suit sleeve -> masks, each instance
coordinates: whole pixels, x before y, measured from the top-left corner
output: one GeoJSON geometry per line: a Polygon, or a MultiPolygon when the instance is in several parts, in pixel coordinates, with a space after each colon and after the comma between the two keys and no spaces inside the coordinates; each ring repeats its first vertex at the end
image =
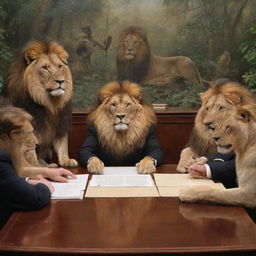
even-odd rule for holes
{"type": "Polygon", "coordinates": [[[12,167],[12,165],[9,156],[1,154],[0,159],[0,197],[2,202],[3,202],[10,208],[14,211],[19,210],[36,210],[41,208],[50,202],[51,195],[50,190],[43,184],[32,185],[26,182],[24,178],[17,176],[12,167]]]}
{"type": "Polygon", "coordinates": [[[156,131],[155,126],[151,126],[147,139],[146,146],[146,155],[149,156],[150,156],[156,160],[157,160],[157,165],[159,165],[163,163],[163,153],[156,137],[156,131]]]}
{"type": "Polygon", "coordinates": [[[80,166],[85,167],[87,167],[87,163],[89,159],[90,158],[96,155],[96,151],[98,146],[98,142],[97,137],[96,130],[93,126],[89,126],[88,129],[88,134],[86,139],[80,149],[78,155],[78,159],[80,166]]]}
{"type": "Polygon", "coordinates": [[[225,155],[217,155],[213,157],[208,158],[208,162],[207,163],[209,166],[211,170],[211,175],[213,180],[217,180],[223,183],[223,184],[226,188],[237,187],[237,183],[236,178],[237,180],[236,172],[235,159],[235,155],[233,154],[229,154],[225,155]]]}

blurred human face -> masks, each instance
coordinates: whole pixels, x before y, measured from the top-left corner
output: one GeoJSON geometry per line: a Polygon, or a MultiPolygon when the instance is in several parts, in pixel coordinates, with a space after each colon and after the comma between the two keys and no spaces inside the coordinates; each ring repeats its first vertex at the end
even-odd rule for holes
{"type": "Polygon", "coordinates": [[[34,134],[34,130],[32,126],[29,121],[25,121],[21,129],[12,132],[12,133],[11,137],[14,145],[19,146],[21,151],[22,151],[25,153],[32,150],[35,150],[36,146],[36,144],[39,142],[34,134]]]}

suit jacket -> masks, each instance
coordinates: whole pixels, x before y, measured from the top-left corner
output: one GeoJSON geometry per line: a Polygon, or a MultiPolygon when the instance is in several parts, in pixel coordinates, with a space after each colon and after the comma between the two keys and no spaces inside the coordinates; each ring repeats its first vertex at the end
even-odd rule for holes
{"type": "Polygon", "coordinates": [[[133,152],[129,154],[122,159],[117,159],[110,153],[105,150],[100,144],[98,140],[98,136],[95,127],[89,125],[88,130],[88,135],[85,141],[81,147],[78,156],[78,158],[80,165],[86,167],[88,161],[90,157],[96,156],[107,166],[133,166],[146,156],[150,156],[156,160],[157,160],[157,166],[163,162],[163,156],[162,151],[158,142],[156,138],[155,130],[155,126],[151,126],[148,133],[144,146],[142,148],[138,148],[133,152]]]}
{"type": "Polygon", "coordinates": [[[26,182],[25,178],[17,176],[12,166],[12,162],[10,156],[5,152],[0,149],[0,205],[0,230],[6,222],[10,216],[14,211],[23,210],[36,210],[41,208],[47,204],[50,200],[51,195],[50,191],[46,185],[42,184],[32,185],[26,182]]]}
{"type": "Polygon", "coordinates": [[[237,187],[238,186],[237,181],[236,171],[235,160],[235,154],[233,151],[232,153],[224,154],[219,153],[208,157],[208,160],[207,164],[208,164],[211,170],[212,180],[217,180],[223,183],[223,185],[227,188],[237,187]]]}

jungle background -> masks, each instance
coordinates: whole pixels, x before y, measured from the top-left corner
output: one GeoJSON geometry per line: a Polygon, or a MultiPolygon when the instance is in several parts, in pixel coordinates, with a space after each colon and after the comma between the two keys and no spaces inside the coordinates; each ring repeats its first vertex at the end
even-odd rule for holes
{"type": "MultiPolygon", "coordinates": [[[[131,25],[140,26],[146,30],[151,49],[155,55],[166,56],[184,55],[192,59],[196,64],[203,79],[210,80],[224,76],[242,83],[256,93],[256,0],[118,0],[0,0],[0,88],[4,87],[6,80],[8,67],[28,40],[39,39],[54,40],[62,44],[69,54],[69,63],[74,79],[74,93],[73,102],[74,106],[87,108],[92,104],[99,88],[108,82],[116,79],[116,67],[115,60],[119,33],[124,28],[131,25]],[[81,53],[79,49],[79,41],[84,32],[90,35],[92,44],[88,44],[88,51],[81,53]],[[112,41],[109,40],[108,36],[112,37],[112,41]]],[[[198,93],[206,89],[203,85],[178,80],[171,84],[163,86],[151,85],[141,85],[144,89],[145,94],[152,103],[166,103],[170,106],[187,107],[185,108],[197,107],[199,103],[198,93]]]]}

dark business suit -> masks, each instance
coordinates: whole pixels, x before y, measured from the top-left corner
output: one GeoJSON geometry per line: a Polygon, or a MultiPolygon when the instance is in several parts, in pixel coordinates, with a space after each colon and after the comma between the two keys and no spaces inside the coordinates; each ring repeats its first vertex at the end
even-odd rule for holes
{"type": "Polygon", "coordinates": [[[238,186],[237,181],[236,171],[235,160],[235,154],[233,151],[232,153],[224,154],[219,153],[208,157],[208,160],[207,164],[208,164],[211,170],[212,180],[217,180],[223,183],[223,185],[227,188],[237,187],[238,186]]]}
{"type": "Polygon", "coordinates": [[[106,151],[100,144],[98,140],[98,136],[95,127],[89,125],[88,131],[88,135],[85,141],[81,147],[79,153],[78,158],[80,165],[86,167],[88,161],[90,157],[96,156],[103,162],[105,166],[133,166],[141,160],[146,156],[150,156],[156,160],[157,160],[157,166],[163,162],[163,156],[162,151],[156,137],[155,131],[155,127],[153,126],[150,127],[145,143],[142,148],[138,148],[133,152],[129,154],[122,159],[118,159],[111,154],[111,153],[106,151]]]}
{"type": "Polygon", "coordinates": [[[36,210],[41,208],[48,203],[49,203],[51,195],[50,191],[46,185],[42,184],[32,185],[26,182],[25,178],[17,176],[12,166],[12,162],[10,156],[5,152],[0,149],[0,230],[6,222],[10,216],[14,211],[23,210],[36,210]]]}

